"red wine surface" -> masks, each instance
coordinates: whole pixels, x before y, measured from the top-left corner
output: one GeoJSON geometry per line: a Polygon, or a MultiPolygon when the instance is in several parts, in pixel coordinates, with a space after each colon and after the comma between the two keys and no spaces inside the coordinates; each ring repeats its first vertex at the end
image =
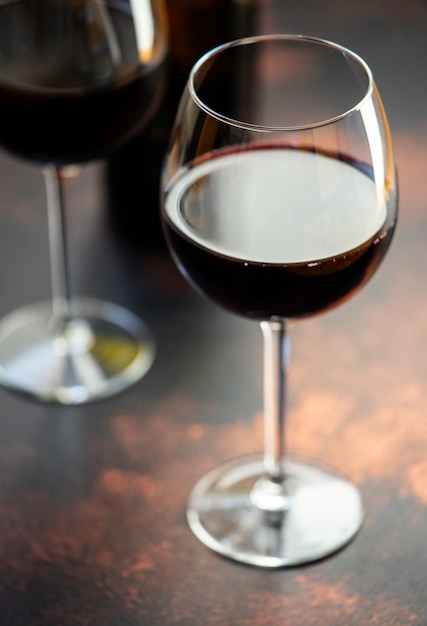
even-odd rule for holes
{"type": "Polygon", "coordinates": [[[228,310],[246,317],[262,320],[274,317],[295,319],[317,314],[337,305],[358,291],[374,273],[385,254],[391,240],[395,222],[393,200],[381,194],[367,168],[339,157],[303,150],[278,148],[246,151],[218,155],[184,172],[175,180],[166,194],[163,215],[166,236],[173,254],[183,273],[198,290],[228,310]]]}

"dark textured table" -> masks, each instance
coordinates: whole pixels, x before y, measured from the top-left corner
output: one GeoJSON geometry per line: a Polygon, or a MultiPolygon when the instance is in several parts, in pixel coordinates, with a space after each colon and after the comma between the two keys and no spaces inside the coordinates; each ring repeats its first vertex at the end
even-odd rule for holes
{"type": "MultiPolygon", "coordinates": [[[[334,39],[361,53],[372,66],[389,115],[400,176],[400,222],[390,254],[370,284],[357,297],[332,313],[294,326],[290,386],[289,447],[292,452],[322,460],[346,473],[361,489],[367,513],[362,531],[347,548],[330,558],[307,567],[269,571],[242,566],[214,555],[196,540],[187,527],[184,513],[189,489],[203,473],[229,458],[262,450],[262,342],[258,325],[231,316],[193,294],[162,249],[152,250],[117,239],[109,219],[102,163],[90,166],[68,185],[68,213],[73,291],[106,298],[128,306],[146,321],[157,338],[157,359],[150,373],[129,391],[110,400],[78,408],[44,406],[0,389],[0,626],[318,626],[422,626],[427,624],[427,221],[427,76],[427,4],[422,0],[363,0],[359,2],[272,0],[261,9],[259,30],[309,33],[334,39]]],[[[43,184],[39,171],[2,154],[0,164],[0,315],[29,302],[50,297],[43,184]]]]}

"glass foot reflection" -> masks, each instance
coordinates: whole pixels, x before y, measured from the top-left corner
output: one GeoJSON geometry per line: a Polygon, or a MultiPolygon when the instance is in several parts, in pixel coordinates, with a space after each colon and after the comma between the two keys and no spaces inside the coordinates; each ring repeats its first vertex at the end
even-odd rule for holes
{"type": "Polygon", "coordinates": [[[363,507],[358,489],[344,478],[320,467],[293,462],[286,462],[286,494],[273,493],[262,485],[264,472],[262,458],[256,457],[231,461],[210,472],[196,485],[191,495],[187,512],[187,517],[190,527],[198,538],[211,549],[225,556],[244,563],[271,568],[296,565],[321,559],[343,547],[355,536],[363,521],[363,507]]]}
{"type": "Polygon", "coordinates": [[[111,396],[122,391],[142,377],[150,368],[154,358],[155,349],[153,337],[142,321],[128,310],[115,304],[88,299],[72,301],[73,319],[59,329],[52,319],[52,305],[48,303],[27,306],[11,313],[0,321],[0,384],[19,392],[44,401],[66,404],[80,404],[111,396]]]}

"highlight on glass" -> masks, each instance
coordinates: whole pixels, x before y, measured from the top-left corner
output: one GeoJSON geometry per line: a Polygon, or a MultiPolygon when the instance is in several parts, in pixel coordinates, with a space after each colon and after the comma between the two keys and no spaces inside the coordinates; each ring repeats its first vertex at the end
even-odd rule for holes
{"type": "Polygon", "coordinates": [[[190,495],[186,517],[195,535],[212,550],[241,562],[269,568],[301,564],[323,558],[345,546],[358,532],[365,514],[359,489],[340,473],[320,463],[290,457],[285,447],[286,379],[289,357],[289,325],[325,313],[356,295],[373,276],[390,247],[397,218],[397,186],[390,133],[384,109],[369,66],[357,54],[333,42],[300,35],[268,35],[231,42],[209,52],[195,64],[182,97],[162,174],[162,221],[173,260],[196,290],[224,309],[259,323],[264,341],[264,409],[265,431],[263,454],[227,461],[200,479],[190,495]]]}

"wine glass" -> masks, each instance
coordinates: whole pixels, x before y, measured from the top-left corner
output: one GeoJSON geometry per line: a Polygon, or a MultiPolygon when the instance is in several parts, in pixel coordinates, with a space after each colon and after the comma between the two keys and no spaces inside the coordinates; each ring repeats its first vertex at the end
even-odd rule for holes
{"type": "Polygon", "coordinates": [[[155,347],[151,332],[137,316],[118,304],[87,298],[71,298],[68,274],[63,183],[68,166],[103,158],[142,129],[156,109],[162,96],[167,45],[167,25],[163,0],[9,0],[0,2],[0,146],[17,157],[34,163],[42,168],[46,183],[52,291],[52,302],[32,304],[9,314],[0,322],[0,384],[41,400],[69,404],[83,403],[115,394],[143,376],[152,364],[155,347]]]}
{"type": "Polygon", "coordinates": [[[216,552],[241,562],[270,568],[300,564],[323,558],[347,544],[359,530],[364,514],[359,489],[338,473],[321,464],[285,457],[285,382],[289,351],[288,323],[325,312],[352,297],[372,277],[390,246],[397,218],[397,187],[390,135],[384,110],[369,67],[358,55],[336,43],[299,35],[257,36],[225,44],[204,55],[194,66],[183,94],[162,173],[162,220],[169,248],[180,270],[198,291],[231,312],[259,322],[264,340],[264,390],[265,454],[231,461],[205,475],[191,492],[187,513],[189,525],[199,539],[216,552]]]}

